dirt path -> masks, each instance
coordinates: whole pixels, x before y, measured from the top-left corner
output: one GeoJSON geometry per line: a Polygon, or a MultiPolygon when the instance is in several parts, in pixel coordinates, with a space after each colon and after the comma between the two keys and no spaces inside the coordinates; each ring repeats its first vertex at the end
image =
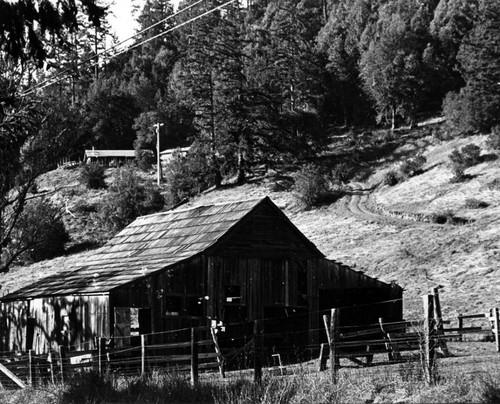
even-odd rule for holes
{"type": "Polygon", "coordinates": [[[370,195],[376,187],[374,186],[369,188],[364,184],[357,182],[352,182],[350,185],[351,190],[348,194],[349,200],[346,202],[345,209],[347,213],[364,220],[380,222],[384,224],[413,225],[417,223],[424,223],[418,221],[400,218],[375,212],[368,208],[368,202],[370,195]]]}

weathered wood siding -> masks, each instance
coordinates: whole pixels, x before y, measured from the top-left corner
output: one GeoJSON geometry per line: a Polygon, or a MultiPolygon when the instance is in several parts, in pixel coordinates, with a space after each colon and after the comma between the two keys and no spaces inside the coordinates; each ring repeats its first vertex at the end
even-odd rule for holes
{"type": "Polygon", "coordinates": [[[64,345],[70,349],[80,350],[85,349],[94,344],[95,337],[110,337],[108,300],[108,296],[66,296],[62,297],[39,298],[27,301],[4,302],[2,306],[2,318],[7,331],[4,335],[2,340],[3,350],[14,351],[25,351],[33,348],[37,354],[48,353],[50,349],[56,349],[60,345],[64,345]]]}
{"type": "MultiPolygon", "coordinates": [[[[331,308],[341,308],[340,325],[357,325],[377,322],[378,318],[382,317],[387,321],[397,321],[402,319],[402,288],[394,284],[386,284],[343,265],[326,259],[308,260],[308,297],[310,314],[309,321],[309,329],[317,329],[322,327],[321,316],[328,313],[331,308]]],[[[318,342],[319,335],[312,335],[310,342],[314,343],[318,342]]]]}
{"type": "MultiPolygon", "coordinates": [[[[131,307],[149,310],[149,320],[144,319],[144,327],[148,332],[157,333],[164,331],[207,324],[206,313],[206,266],[204,257],[199,256],[155,274],[112,291],[110,295],[111,311],[118,307],[131,307]]],[[[112,323],[110,327],[114,327],[112,315],[112,323]]]]}
{"type": "Polygon", "coordinates": [[[267,204],[263,204],[258,206],[246,217],[238,225],[235,231],[228,233],[228,235],[217,248],[210,251],[208,255],[225,257],[232,256],[255,258],[288,258],[295,257],[300,258],[311,257],[318,257],[322,255],[313,244],[308,241],[304,236],[291,225],[288,219],[273,207],[267,204]]]}
{"type": "Polygon", "coordinates": [[[1,351],[24,351],[26,344],[26,330],[28,314],[28,301],[14,301],[12,302],[2,303],[2,319],[1,317],[2,344],[1,351]]]}

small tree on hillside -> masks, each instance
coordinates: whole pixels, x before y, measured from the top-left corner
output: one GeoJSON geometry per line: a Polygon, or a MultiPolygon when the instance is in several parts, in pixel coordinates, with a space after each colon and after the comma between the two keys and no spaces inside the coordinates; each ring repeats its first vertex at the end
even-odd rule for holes
{"type": "Polygon", "coordinates": [[[110,194],[102,204],[99,217],[106,228],[117,231],[125,227],[139,216],[156,212],[161,210],[164,205],[164,199],[160,192],[153,185],[141,183],[140,179],[133,168],[128,165],[117,170],[113,177],[112,184],[109,188],[110,194]]]}
{"type": "Polygon", "coordinates": [[[28,261],[38,261],[55,257],[64,253],[64,245],[70,239],[64,225],[60,209],[56,207],[47,199],[36,199],[28,202],[20,216],[12,233],[12,242],[4,252],[4,258],[6,262],[11,263],[21,260],[28,261]]]}

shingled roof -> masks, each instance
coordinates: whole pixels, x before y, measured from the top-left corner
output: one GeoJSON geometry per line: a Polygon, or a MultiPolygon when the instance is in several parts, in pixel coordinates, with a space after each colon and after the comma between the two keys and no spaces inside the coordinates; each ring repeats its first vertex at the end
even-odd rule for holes
{"type": "MultiPolygon", "coordinates": [[[[140,217],[120,232],[104,246],[91,252],[73,255],[61,262],[60,258],[54,261],[54,265],[64,266],[60,272],[4,296],[1,300],[13,300],[46,296],[96,294],[101,294],[197,255],[212,247],[257,206],[264,203],[269,204],[286,218],[268,197],[263,199],[229,203],[220,205],[200,206],[188,209],[171,211],[140,217]]],[[[310,242],[290,223],[293,228],[320,254],[319,250],[310,242]]]]}

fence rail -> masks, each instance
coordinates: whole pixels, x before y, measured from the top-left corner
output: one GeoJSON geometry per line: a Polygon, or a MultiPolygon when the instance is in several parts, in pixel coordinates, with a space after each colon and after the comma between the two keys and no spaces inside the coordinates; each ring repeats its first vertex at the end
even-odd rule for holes
{"type": "MultiPolygon", "coordinates": [[[[111,370],[124,375],[139,375],[154,369],[167,369],[190,372],[192,385],[198,382],[199,372],[218,371],[221,377],[225,377],[225,368],[232,355],[246,356],[245,368],[253,368],[255,381],[260,382],[264,366],[275,370],[274,374],[284,375],[290,362],[282,360],[285,350],[297,350],[297,346],[282,346],[278,351],[265,342],[273,341],[281,335],[284,339],[288,336],[277,332],[266,332],[265,321],[256,320],[253,325],[253,335],[249,338],[242,338],[240,347],[226,351],[219,345],[217,329],[209,327],[201,327],[169,331],[178,335],[179,340],[159,344],[157,337],[164,333],[140,335],[138,346],[119,347],[102,338],[88,345],[95,348],[82,351],[72,351],[62,346],[46,355],[35,355],[32,350],[26,354],[0,358],[0,380],[3,386],[16,388],[48,382],[63,382],[74,372],[91,369],[101,373],[111,370]]],[[[329,315],[323,315],[325,343],[301,347],[312,352],[318,363],[318,371],[324,371],[329,368],[334,384],[342,362],[348,361],[362,367],[374,366],[374,356],[378,355],[377,363],[399,363],[413,358],[425,364],[425,375],[430,384],[433,378],[433,363],[437,356],[449,356],[447,341],[462,341],[465,334],[487,334],[495,336],[497,352],[500,352],[499,325],[499,309],[492,309],[489,313],[461,315],[457,318],[458,326],[451,326],[451,321],[442,320],[436,290],[433,295],[425,295],[423,301],[424,315],[422,319],[408,321],[386,322],[382,319],[375,323],[360,327],[340,326],[338,321],[340,309],[332,309],[329,315]],[[464,326],[464,321],[485,319],[486,327],[474,326],[464,326]],[[381,362],[379,355],[386,355],[387,359],[381,362]]]]}

